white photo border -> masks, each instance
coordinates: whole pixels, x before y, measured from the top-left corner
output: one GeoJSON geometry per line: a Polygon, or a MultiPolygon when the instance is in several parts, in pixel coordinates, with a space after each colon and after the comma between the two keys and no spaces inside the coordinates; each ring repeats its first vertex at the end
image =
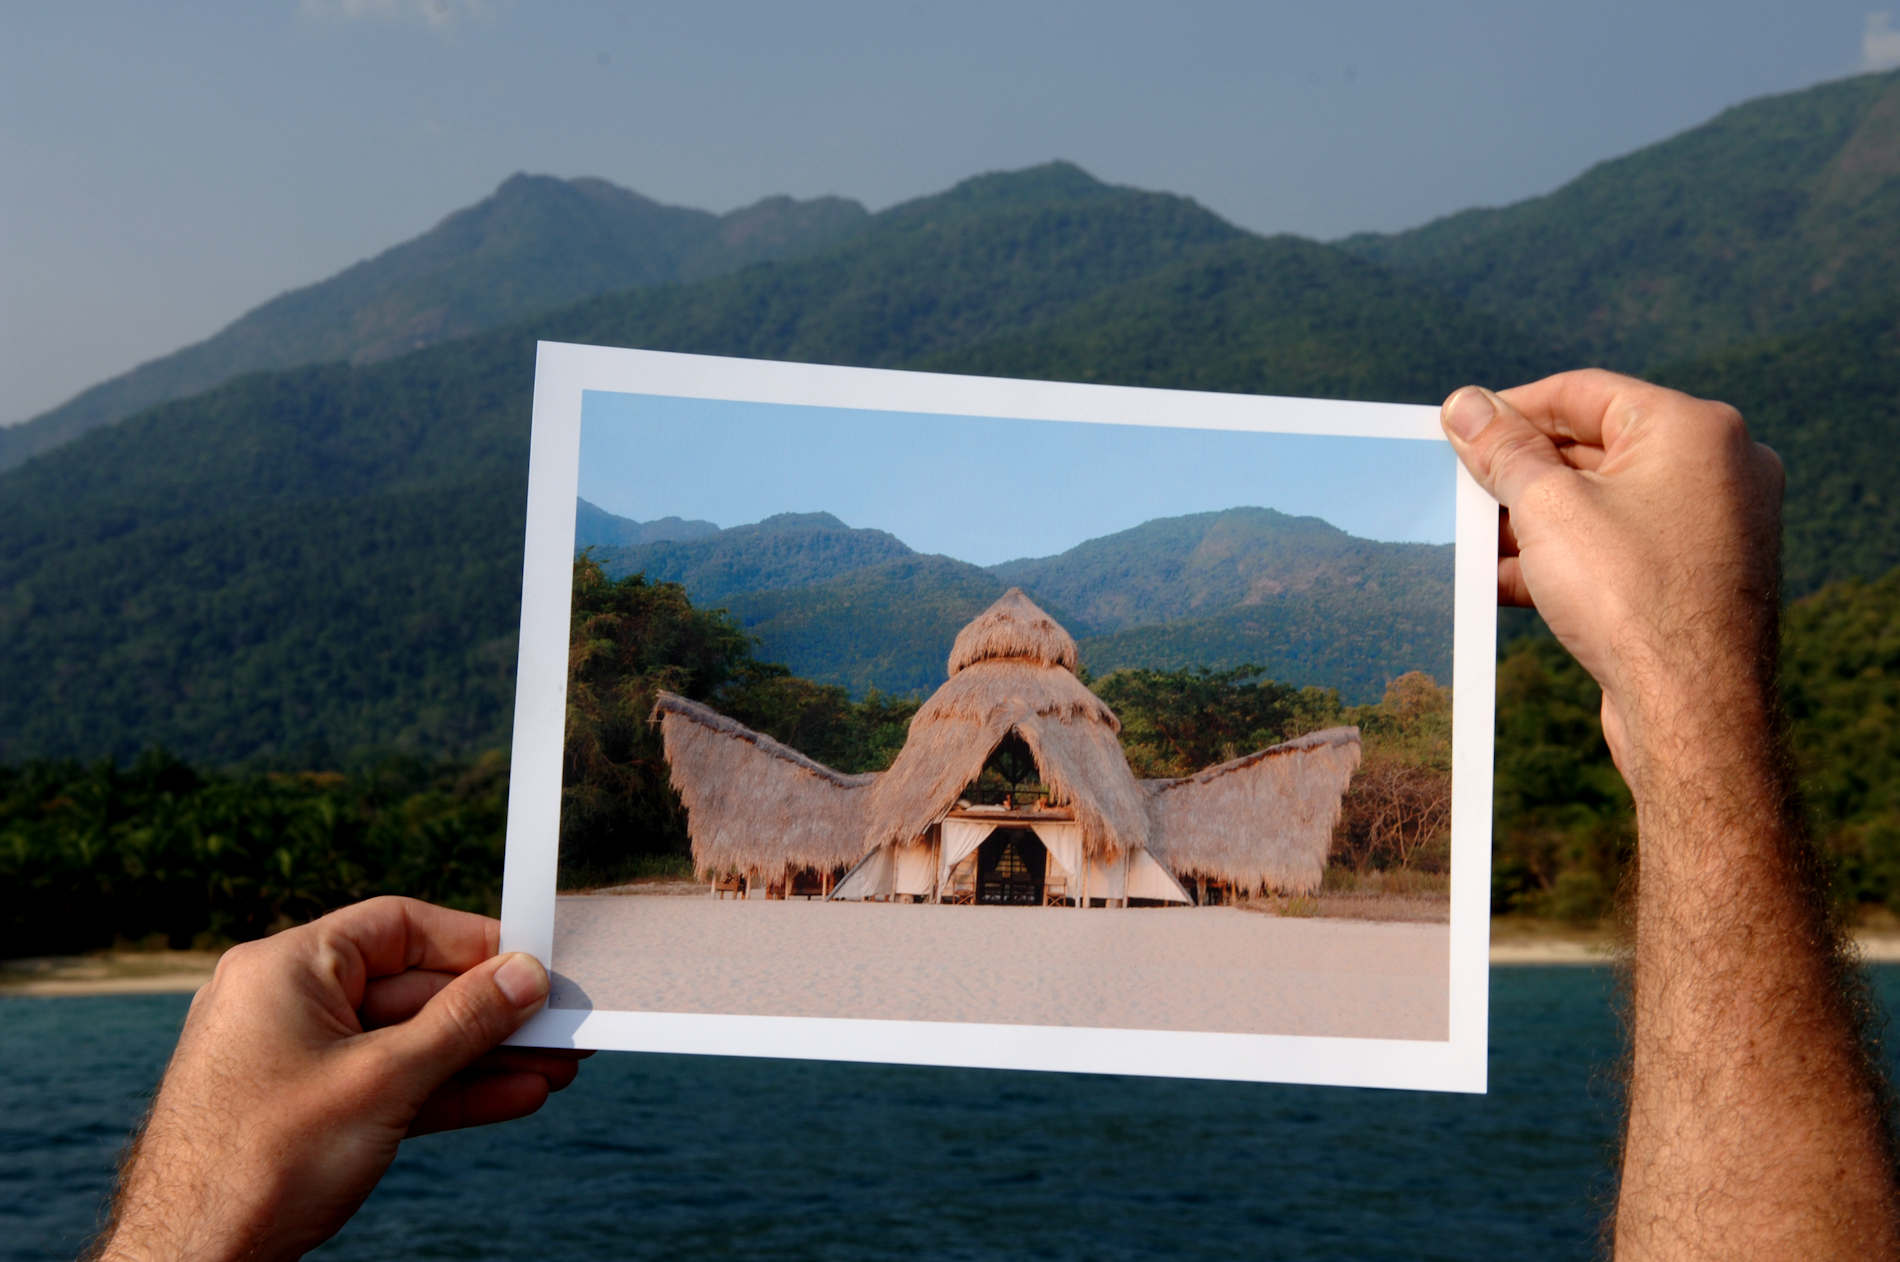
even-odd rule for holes
{"type": "MultiPolygon", "coordinates": [[[[1483,1093],[1486,1088],[1496,602],[1497,503],[1459,466],[1457,470],[1454,604],[1449,1037],[1446,1042],[916,1021],[557,1009],[543,1010],[509,1041],[518,1045],[1100,1073],[1483,1093]]],[[[700,356],[543,341],[537,346],[516,706],[502,899],[502,948],[552,961],[576,505],[583,394],[590,391],[962,416],[1445,442],[1433,407],[1031,381],[700,356]]]]}

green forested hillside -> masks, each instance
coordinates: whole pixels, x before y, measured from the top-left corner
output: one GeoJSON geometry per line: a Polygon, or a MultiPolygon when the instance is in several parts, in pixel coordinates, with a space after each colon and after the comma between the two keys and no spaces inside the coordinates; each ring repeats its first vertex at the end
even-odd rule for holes
{"type": "Polygon", "coordinates": [[[51,753],[120,756],[161,742],[192,758],[231,761],[259,757],[306,766],[377,747],[461,752],[501,744],[511,723],[532,347],[484,358],[450,346],[368,369],[330,366],[253,377],[98,431],[0,478],[0,676],[0,762],[51,753]],[[441,415],[457,418],[452,437],[443,437],[441,415]]]}
{"type": "Polygon", "coordinates": [[[1784,639],[1784,697],[1796,738],[1796,754],[1807,805],[1822,844],[1840,866],[1843,881],[1862,901],[1878,901],[1900,912],[1900,567],[1875,581],[1834,584],[1795,604],[1789,611],[1784,639]]]}
{"type": "Polygon", "coordinates": [[[1257,664],[1284,684],[1338,688],[1349,705],[1376,702],[1392,679],[1416,669],[1450,681],[1451,547],[1373,542],[1351,536],[1314,517],[1295,518],[1268,509],[1245,508],[1161,520],[1084,544],[1056,557],[1010,562],[992,569],[1006,584],[1021,585],[1049,608],[1067,610],[1085,663],[1098,674],[1133,665],[1165,670],[1257,664]]]}
{"type": "Polygon", "coordinates": [[[850,528],[830,513],[781,513],[754,524],[730,528],[702,538],[597,549],[594,556],[610,579],[641,572],[651,581],[677,582],[700,604],[718,604],[734,594],[806,585],[912,554],[908,546],[884,531],[850,528]]]}
{"type": "Polygon", "coordinates": [[[96,432],[0,477],[0,678],[0,759],[131,750],[159,741],[192,758],[283,757],[301,747],[466,749],[499,743],[507,731],[512,674],[489,664],[513,651],[534,338],[896,365],[1043,319],[1128,279],[1236,238],[1239,232],[1184,199],[1105,186],[1064,163],[1011,175],[983,177],[890,211],[821,258],[756,267],[735,276],[596,299],[526,324],[374,364],[334,365],[254,376],[96,432]]]}
{"type": "Polygon", "coordinates": [[[1396,677],[1418,670],[1442,681],[1451,681],[1450,582],[1438,589],[1399,593],[1380,592],[1361,582],[1328,580],[1289,599],[1276,599],[1211,615],[1084,637],[1078,642],[1082,662],[1098,675],[1129,667],[1169,670],[1258,666],[1276,680],[1291,686],[1336,689],[1346,705],[1374,704],[1396,677]]]}
{"type": "Polygon", "coordinates": [[[757,639],[761,655],[819,683],[843,686],[856,696],[874,689],[899,695],[930,692],[943,682],[951,643],[958,630],[1002,593],[1005,585],[979,567],[943,556],[909,555],[857,570],[814,585],[734,595],[722,601],[741,627],[757,639]]]}
{"type": "Polygon", "coordinates": [[[655,202],[602,180],[515,175],[484,201],[449,216],[433,229],[317,284],[288,292],[250,311],[214,336],[99,384],[25,424],[0,428],[0,470],[157,403],[198,393],[240,374],[336,360],[374,361],[520,320],[597,293],[719,275],[758,261],[811,252],[851,235],[869,218],[861,205],[835,197],[802,203],[778,196],[722,216],[655,202]]]}
{"type": "Polygon", "coordinates": [[[1712,352],[1737,341],[1811,328],[1900,291],[1900,87],[1900,71],[1852,78],[1739,105],[1683,135],[1593,168],[1554,193],[1504,208],[1468,210],[1403,233],[1348,238],[1342,247],[1394,267],[1519,327],[1540,330],[1569,357],[1633,371],[1712,352]]]}
{"type": "Polygon", "coordinates": [[[1120,285],[1044,322],[919,361],[929,370],[1219,391],[1435,403],[1448,393],[1447,381],[1521,382],[1568,365],[1533,332],[1467,309],[1426,285],[1315,242],[1282,236],[1239,239],[1120,285]]]}
{"type": "MultiPolygon", "coordinates": [[[[874,216],[815,255],[720,276],[596,297],[510,327],[391,359],[246,377],[86,436],[0,478],[0,758],[129,751],[161,740],[191,758],[287,757],[301,747],[474,749],[506,734],[515,611],[534,338],[845,363],[942,367],[1149,384],[1432,399],[1465,380],[1527,374],[1589,347],[1737,403],[1790,461],[1789,590],[1882,573],[1900,536],[1899,481],[1888,447],[1895,411],[1892,280],[1895,76],[1851,80],[1738,108],[1703,128],[1600,169],[1545,199],[1352,246],[1363,258],[1311,243],[1254,240],[1185,199],[1108,186],[1065,164],[982,178],[874,216]]],[[[1213,620],[1208,640],[1255,633],[1213,620]]]]}
{"type": "Polygon", "coordinates": [[[1900,564],[1900,297],[1805,333],[1749,342],[1697,361],[1660,367],[1653,376],[1665,384],[1732,403],[1743,411],[1753,435],[1774,448],[1783,460],[1787,477],[1784,541],[1784,583],[1787,596],[1803,595],[1830,581],[1852,577],[1872,579],[1900,564]]]}
{"type": "MultiPolygon", "coordinates": [[[[1881,905],[1900,912],[1900,661],[1900,573],[1899,568],[1872,582],[1848,581],[1831,585],[1790,606],[1783,623],[1782,685],[1795,761],[1815,841],[1835,869],[1834,896],[1842,905],[1881,905]]],[[[1599,689],[1554,640],[1538,639],[1519,645],[1499,663],[1493,908],[1592,921],[1608,909],[1634,851],[1634,819],[1627,793],[1601,736],[1599,689]]]]}
{"type": "Polygon", "coordinates": [[[1086,542],[1057,556],[1011,561],[990,568],[1004,584],[1022,586],[1048,607],[1068,610],[1070,630],[1079,635],[1108,632],[1265,603],[1340,582],[1398,595],[1427,590],[1435,600],[1449,600],[1451,546],[1382,543],[1355,537],[1316,517],[1293,517],[1268,508],[1238,507],[1227,510],[1165,518],[1086,542]]]}

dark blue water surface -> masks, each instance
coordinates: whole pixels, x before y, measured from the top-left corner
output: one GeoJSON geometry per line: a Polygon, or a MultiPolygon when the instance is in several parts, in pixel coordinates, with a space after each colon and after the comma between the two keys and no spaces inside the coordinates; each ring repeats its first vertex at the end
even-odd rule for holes
{"type": "MultiPolygon", "coordinates": [[[[1612,1191],[1620,1042],[1610,970],[1590,966],[1494,970],[1490,1094],[1484,1097],[1045,1074],[620,1054],[595,1056],[574,1086],[534,1119],[411,1142],[366,1208],[319,1256],[330,1258],[720,1257],[1113,1259],[1156,1256],[1394,1259],[1592,1257],[1612,1191]]],[[[93,1231],[121,1144],[160,1072],[187,1003],[183,997],[0,1000],[0,1258],[70,1258],[93,1231]]],[[[1875,969],[1876,989],[1890,1010],[1900,999],[1900,966],[1875,969]]]]}

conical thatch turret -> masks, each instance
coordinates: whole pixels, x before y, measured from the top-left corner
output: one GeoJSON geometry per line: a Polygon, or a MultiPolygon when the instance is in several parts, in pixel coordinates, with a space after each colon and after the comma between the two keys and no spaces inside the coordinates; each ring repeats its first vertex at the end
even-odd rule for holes
{"type": "Polygon", "coordinates": [[[909,842],[950,809],[1004,739],[1014,732],[1026,744],[1044,781],[1061,801],[1073,808],[1087,855],[1110,855],[1146,845],[1148,829],[1145,796],[1129,768],[1118,739],[1119,723],[1110,708],[1081,684],[1075,673],[1078,652],[1072,637],[1018,589],[1011,589],[958,634],[948,664],[950,678],[914,715],[903,751],[871,789],[865,848],[909,842]]]}
{"type": "Polygon", "coordinates": [[[979,661],[1018,660],[1040,665],[1060,667],[1074,673],[1079,661],[1077,646],[1071,635],[1025,595],[1020,588],[1011,588],[957,635],[947,667],[950,677],[979,661]]]}

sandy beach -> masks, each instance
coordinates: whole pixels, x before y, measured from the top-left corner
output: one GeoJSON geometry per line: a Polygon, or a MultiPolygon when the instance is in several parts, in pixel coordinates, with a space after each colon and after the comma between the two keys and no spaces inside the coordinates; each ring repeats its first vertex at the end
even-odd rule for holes
{"type": "Polygon", "coordinates": [[[1229,908],[1059,909],[568,895],[558,899],[554,963],[557,1007],[995,1023],[1435,1040],[1447,1038],[1448,936],[1446,926],[1275,917],[1229,908]]]}
{"type": "Polygon", "coordinates": [[[212,974],[220,953],[215,951],[114,951],[75,956],[51,956],[0,961],[0,996],[68,997],[93,995],[195,992],[212,974]]]}

